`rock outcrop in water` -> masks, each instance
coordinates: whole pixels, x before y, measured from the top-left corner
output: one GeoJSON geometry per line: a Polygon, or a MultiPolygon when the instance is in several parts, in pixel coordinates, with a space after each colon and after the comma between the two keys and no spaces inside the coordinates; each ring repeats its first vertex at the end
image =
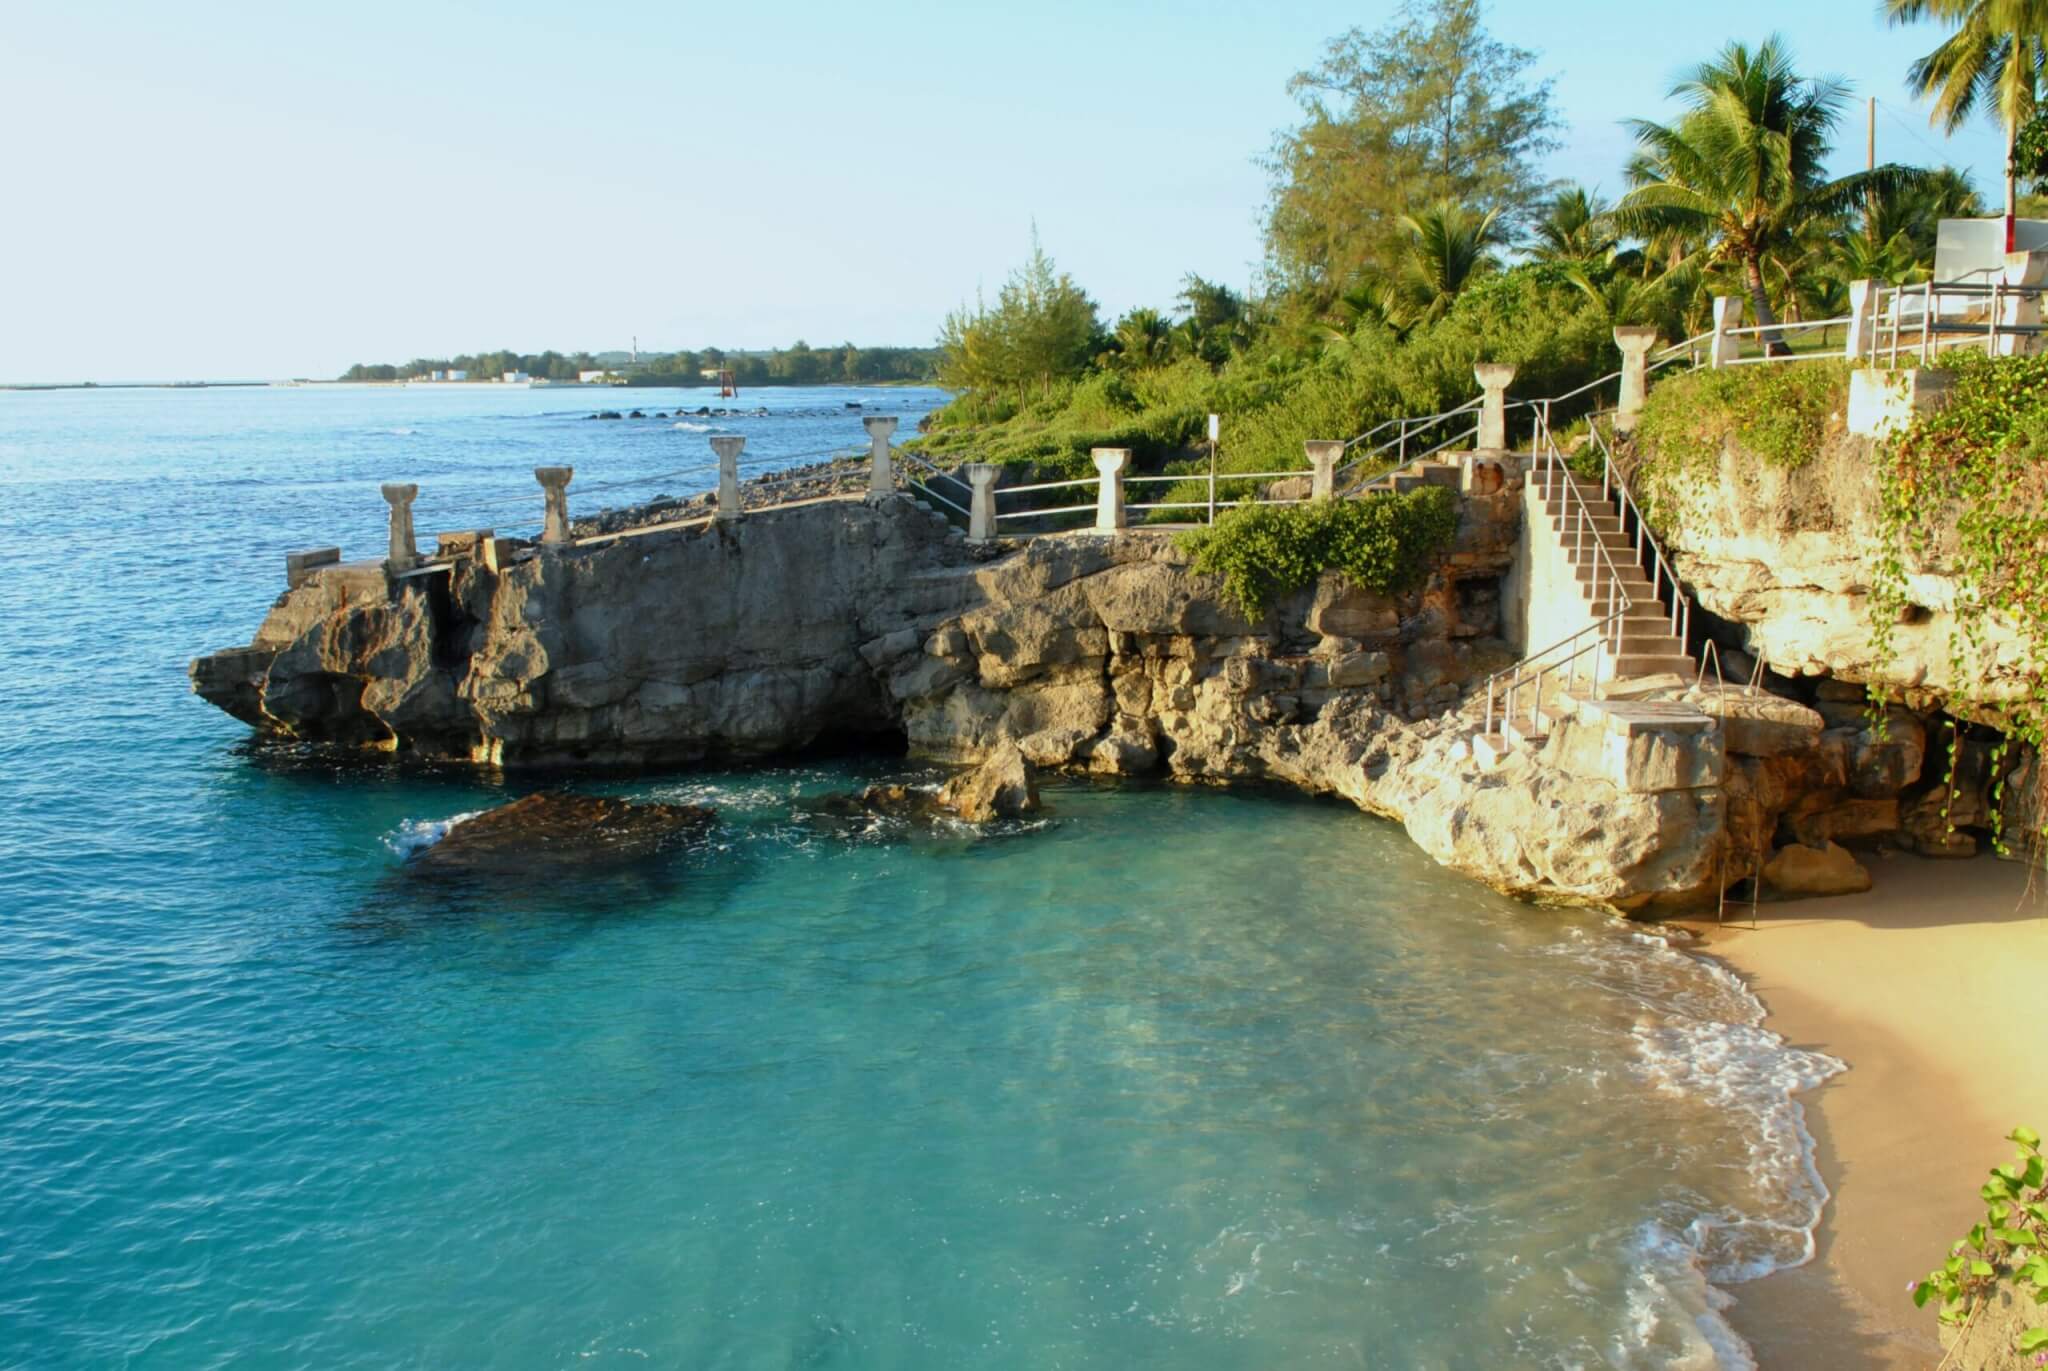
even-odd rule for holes
{"type": "Polygon", "coordinates": [[[442,838],[413,856],[408,866],[421,874],[485,873],[495,875],[632,861],[654,856],[709,825],[716,816],[712,810],[698,806],[629,802],[615,798],[547,792],[534,794],[452,824],[442,838]]]}

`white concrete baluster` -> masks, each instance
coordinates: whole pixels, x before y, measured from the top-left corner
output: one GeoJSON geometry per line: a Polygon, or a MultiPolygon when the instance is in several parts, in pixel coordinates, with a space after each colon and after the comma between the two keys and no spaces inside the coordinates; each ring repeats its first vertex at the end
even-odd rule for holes
{"type": "Polygon", "coordinates": [[[1482,388],[1483,394],[1475,450],[1503,451],[1507,448],[1505,414],[1505,392],[1515,373],[1515,365],[1504,363],[1481,363],[1474,366],[1475,378],[1482,388]]]}
{"type": "Polygon", "coordinates": [[[1853,362],[1872,357],[1875,351],[1877,307],[1881,297],[1877,282],[1865,279],[1851,282],[1848,289],[1850,305],[1850,322],[1844,357],[1853,362]]]}
{"type": "Polygon", "coordinates": [[[1125,527],[1125,515],[1123,475],[1130,456],[1129,449],[1096,448],[1091,450],[1091,458],[1098,472],[1098,498],[1096,528],[1100,531],[1115,531],[1125,527]]]}
{"type": "Polygon", "coordinates": [[[1647,384],[1647,357],[1657,340],[1657,329],[1647,326],[1631,326],[1614,328],[1613,339],[1623,358],[1615,423],[1617,432],[1632,432],[1645,400],[1647,384]]]}
{"type": "Polygon", "coordinates": [[[1329,500],[1334,497],[1334,481],[1336,465],[1344,450],[1343,441],[1307,440],[1304,445],[1311,469],[1311,499],[1315,501],[1329,500]]]}
{"type": "Polygon", "coordinates": [[[389,504],[389,549],[386,564],[388,570],[395,574],[411,570],[419,562],[411,508],[419,490],[417,484],[388,483],[380,487],[383,496],[389,504]]]}
{"type": "Polygon", "coordinates": [[[863,417],[863,424],[870,438],[871,448],[871,468],[868,495],[873,498],[889,495],[894,491],[890,438],[900,422],[896,417],[880,416],[863,417]]]}
{"type": "Polygon", "coordinates": [[[543,489],[545,504],[544,523],[541,541],[545,544],[558,545],[570,541],[567,490],[575,470],[567,466],[535,467],[534,475],[543,489]]]}
{"type": "Polygon", "coordinates": [[[742,514],[742,503],[738,480],[737,461],[746,444],[746,438],[736,435],[718,435],[709,439],[718,461],[718,488],[716,518],[722,520],[737,518],[742,514]]]}
{"type": "Polygon", "coordinates": [[[1743,303],[1740,297],[1715,297],[1712,304],[1713,332],[1709,356],[1711,366],[1717,368],[1735,363],[1739,353],[1739,342],[1728,330],[1739,327],[1743,303]]]}
{"type": "Polygon", "coordinates": [[[997,464],[973,463],[965,466],[971,489],[968,539],[972,542],[986,542],[995,535],[997,521],[994,484],[1001,470],[997,464]]]}

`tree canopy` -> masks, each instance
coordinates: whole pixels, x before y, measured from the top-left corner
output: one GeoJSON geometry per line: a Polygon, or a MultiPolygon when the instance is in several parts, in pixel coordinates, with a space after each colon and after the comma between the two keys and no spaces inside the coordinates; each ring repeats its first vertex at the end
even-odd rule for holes
{"type": "Polygon", "coordinates": [[[1268,163],[1273,187],[1267,222],[1268,266],[1283,285],[1334,297],[1374,267],[1385,269],[1402,250],[1403,216],[1435,202],[1454,201],[1480,215],[1494,213],[1504,236],[1518,233],[1546,188],[1537,163],[1559,144],[1550,82],[1532,77],[1536,54],[1498,41],[1484,30],[1480,0],[1406,0],[1393,23],[1375,32],[1353,29],[1330,40],[1319,63],[1295,76],[1289,86],[1302,108],[1303,122],[1279,135],[1268,163]]]}

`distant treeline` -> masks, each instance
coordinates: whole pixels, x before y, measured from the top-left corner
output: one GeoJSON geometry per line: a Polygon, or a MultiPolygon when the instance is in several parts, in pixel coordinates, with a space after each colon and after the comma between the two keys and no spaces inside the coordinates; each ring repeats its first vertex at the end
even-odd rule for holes
{"type": "Polygon", "coordinates": [[[741,386],[925,381],[935,377],[938,355],[936,348],[859,347],[851,343],[814,349],[800,339],[788,348],[765,351],[728,351],[714,347],[668,353],[644,353],[635,362],[623,353],[555,352],[525,354],[504,350],[437,359],[417,358],[402,365],[357,363],[340,376],[343,381],[401,381],[453,370],[465,371],[469,381],[499,381],[507,372],[519,372],[536,379],[574,381],[587,371],[608,371],[634,386],[714,385],[719,368],[730,368],[741,386]]]}

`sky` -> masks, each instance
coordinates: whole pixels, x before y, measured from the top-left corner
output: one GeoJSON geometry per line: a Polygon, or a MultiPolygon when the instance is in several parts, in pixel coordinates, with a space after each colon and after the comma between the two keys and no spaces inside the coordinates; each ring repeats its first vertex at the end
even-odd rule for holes
{"type": "MultiPolygon", "coordinates": [[[[1256,271],[1267,176],[1257,160],[1297,112],[1285,85],[1337,32],[1387,23],[1397,0],[1135,3],[1042,0],[1012,5],[782,0],[778,3],[406,4],[13,4],[1,39],[0,382],[334,376],[351,364],[490,349],[738,348],[831,343],[928,345],[945,311],[999,284],[1028,251],[1034,223],[1046,250],[1113,315],[1139,303],[1166,307],[1189,270],[1242,287],[1256,271]]],[[[1568,127],[1547,171],[1619,193],[1628,116],[1668,118],[1673,81],[1728,42],[1783,34],[1806,73],[1847,77],[1858,96],[1839,138],[1839,170],[1862,164],[1865,96],[1877,96],[1878,159],[1962,165],[1990,197],[2000,190],[2001,137],[1988,121],[1944,139],[1903,86],[1906,65],[1940,40],[1937,27],[1886,28],[1873,0],[1491,0],[1486,23],[1500,39],[1535,50],[1568,127]]]]}

